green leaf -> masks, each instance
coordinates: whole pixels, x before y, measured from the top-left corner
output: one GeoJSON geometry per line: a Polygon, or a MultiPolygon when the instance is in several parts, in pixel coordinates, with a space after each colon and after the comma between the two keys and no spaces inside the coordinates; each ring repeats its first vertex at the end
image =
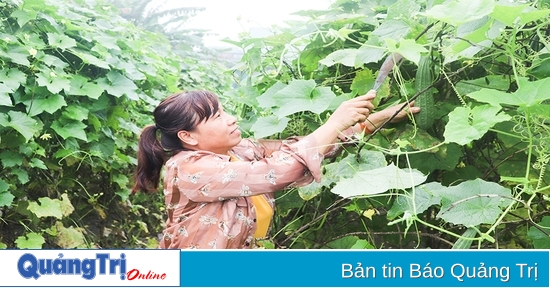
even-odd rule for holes
{"type": "MultiPolygon", "coordinates": [[[[411,167],[414,167],[423,173],[428,174],[436,170],[453,171],[458,163],[460,158],[464,156],[464,153],[460,147],[460,146],[454,143],[450,143],[439,147],[438,149],[427,151],[427,153],[417,153],[408,155],[411,167]]],[[[418,130],[419,133],[423,130],[418,130]]]]}
{"type": "Polygon", "coordinates": [[[343,49],[335,51],[331,53],[326,57],[323,59],[318,62],[328,67],[332,66],[336,64],[342,64],[349,67],[354,67],[355,65],[358,50],[349,48],[347,49],[343,49]]]}
{"type": "Polygon", "coordinates": [[[387,51],[387,50],[376,47],[373,47],[369,45],[363,45],[357,50],[356,55],[355,63],[354,63],[356,67],[360,67],[362,63],[363,64],[376,63],[381,60],[384,55],[387,51]]]}
{"type": "Polygon", "coordinates": [[[88,141],[84,128],[88,127],[83,123],[75,120],[61,119],[62,120],[56,120],[52,123],[51,128],[59,135],[64,139],[72,137],[86,141],[88,141]]]}
{"type": "Polygon", "coordinates": [[[464,182],[456,186],[449,187],[439,192],[442,199],[442,206],[437,216],[450,223],[459,224],[469,227],[481,224],[493,224],[502,212],[501,207],[504,207],[511,202],[510,198],[512,197],[510,189],[503,187],[496,183],[492,182],[488,182],[481,179],[477,179],[464,182]]]}
{"type": "Polygon", "coordinates": [[[137,86],[130,80],[123,75],[115,71],[111,71],[106,75],[108,79],[102,78],[98,80],[98,85],[99,85],[110,94],[114,96],[119,97],[126,95],[129,99],[134,100],[138,100],[138,97],[136,93],[137,86]]]}
{"type": "Polygon", "coordinates": [[[375,81],[375,78],[371,70],[367,69],[362,70],[356,73],[352,83],[350,87],[355,94],[356,95],[363,95],[367,93],[374,85],[375,81]]]}
{"type": "Polygon", "coordinates": [[[315,87],[316,85],[315,80],[294,80],[286,87],[274,94],[273,97],[280,108],[276,114],[280,118],[302,111],[310,111],[319,114],[327,109],[331,102],[336,96],[328,87],[315,87]]]}
{"type": "Polygon", "coordinates": [[[532,64],[527,71],[529,74],[534,76],[538,79],[543,79],[549,77],[550,77],[550,56],[549,52],[544,54],[538,56],[540,57],[534,59],[532,64]]]}
{"type": "Polygon", "coordinates": [[[13,90],[3,83],[0,83],[0,106],[9,106],[9,107],[13,106],[12,100],[9,94],[13,92],[13,90]]]}
{"type": "Polygon", "coordinates": [[[87,119],[89,111],[85,107],[72,105],[67,107],[66,107],[62,113],[63,117],[69,119],[80,121],[87,119]]]}
{"type": "Polygon", "coordinates": [[[23,157],[22,155],[17,153],[17,154],[11,151],[4,151],[0,153],[0,160],[4,168],[18,166],[22,165],[23,161],[23,157]]]}
{"type": "Polygon", "coordinates": [[[496,124],[510,119],[511,117],[502,112],[498,113],[502,107],[487,105],[480,105],[482,106],[477,106],[472,109],[463,107],[456,107],[449,115],[449,120],[445,128],[444,136],[446,143],[454,142],[460,145],[464,145],[480,138],[492,127],[496,124]]]}
{"type": "Polygon", "coordinates": [[[356,236],[346,236],[332,241],[326,244],[326,248],[335,249],[374,249],[374,248],[371,244],[364,240],[359,238],[356,236]]]}
{"type": "Polygon", "coordinates": [[[509,77],[502,75],[488,75],[483,77],[475,79],[469,80],[463,80],[457,83],[455,87],[460,95],[466,95],[476,91],[482,90],[480,89],[484,88],[490,88],[498,90],[505,91],[510,88],[510,81],[509,77]]]}
{"type": "Polygon", "coordinates": [[[56,94],[51,94],[47,95],[41,95],[41,97],[37,97],[33,100],[26,104],[28,108],[28,115],[32,117],[38,115],[44,111],[50,114],[52,114],[59,110],[64,106],[68,106],[63,96],[56,94]]]}
{"type": "Polygon", "coordinates": [[[64,249],[79,248],[87,248],[86,242],[84,236],[80,230],[72,227],[65,228],[61,222],[56,222],[55,226],[58,233],[56,237],[56,244],[60,247],[64,249]]]}
{"type": "Polygon", "coordinates": [[[14,241],[18,249],[41,249],[43,244],[45,243],[45,240],[43,236],[39,234],[34,232],[29,232],[31,233],[28,233],[24,236],[20,236],[14,241]]]}
{"type": "Polygon", "coordinates": [[[424,212],[431,206],[440,204],[441,200],[440,191],[447,189],[447,188],[436,182],[431,182],[416,187],[414,191],[410,190],[398,195],[388,213],[388,219],[393,219],[398,216],[407,212],[411,215],[416,215],[424,212]]]}
{"type": "MultiPolygon", "coordinates": [[[[411,29],[409,24],[402,20],[398,20],[390,19],[391,20],[382,21],[380,25],[371,33],[374,36],[378,36],[379,39],[390,40],[394,41],[394,42],[398,41],[402,39],[408,35],[411,29]]],[[[379,45],[373,45],[376,46],[381,46],[379,45]]],[[[375,44],[374,42],[370,44],[375,44]]]]}
{"type": "Polygon", "coordinates": [[[5,115],[0,114],[0,126],[11,127],[20,133],[28,141],[36,133],[41,129],[40,126],[36,120],[30,117],[24,113],[17,111],[10,111],[5,115]]]}
{"type": "Polygon", "coordinates": [[[258,118],[256,122],[252,126],[250,131],[254,133],[254,137],[258,139],[262,138],[278,133],[282,132],[286,127],[290,119],[291,118],[285,117],[280,119],[274,115],[270,115],[270,116],[258,118]]]}
{"type": "Polygon", "coordinates": [[[394,52],[400,54],[405,58],[413,62],[418,65],[422,54],[429,51],[421,45],[416,43],[413,39],[401,39],[399,43],[398,43],[391,39],[385,39],[389,51],[394,52]]]}
{"type": "Polygon", "coordinates": [[[27,10],[16,10],[12,12],[10,16],[16,19],[19,26],[19,27],[23,27],[25,24],[31,20],[36,18],[36,12],[29,9],[25,9],[27,10]]]}
{"type": "Polygon", "coordinates": [[[544,216],[539,223],[535,224],[538,225],[530,227],[527,234],[527,238],[533,241],[534,249],[550,249],[550,216],[544,216]]]}
{"type": "Polygon", "coordinates": [[[71,95],[84,96],[97,100],[100,97],[104,90],[101,86],[95,83],[89,82],[88,83],[88,79],[79,75],[74,75],[70,82],[70,87],[67,93],[71,95]]]}
{"type": "Polygon", "coordinates": [[[504,4],[502,3],[496,3],[493,11],[490,16],[495,19],[509,26],[513,26],[516,21],[522,13],[529,5],[525,4],[513,3],[508,3],[504,4]]]}
{"type": "Polygon", "coordinates": [[[29,52],[26,48],[22,46],[17,46],[11,45],[7,47],[7,52],[5,51],[0,50],[0,56],[3,56],[8,58],[12,60],[14,63],[28,67],[30,63],[27,58],[27,57],[31,56],[29,52]]]}
{"type": "Polygon", "coordinates": [[[528,7],[527,11],[524,10],[522,14],[520,16],[520,22],[519,20],[520,25],[523,25],[540,20],[544,20],[550,13],[550,9],[540,9],[540,10],[533,7],[528,7]]]}
{"type": "Polygon", "coordinates": [[[9,184],[8,183],[1,179],[0,180],[0,192],[7,192],[9,187],[9,184]]]}
{"type": "Polygon", "coordinates": [[[468,249],[472,246],[473,240],[467,239],[463,239],[466,238],[473,238],[477,235],[477,230],[472,227],[466,229],[466,231],[461,235],[465,238],[459,238],[454,244],[451,249],[468,249]]]}
{"type": "Polygon", "coordinates": [[[331,191],[345,198],[368,195],[373,195],[383,193],[391,189],[406,189],[420,184],[428,178],[421,173],[413,169],[406,170],[397,168],[393,163],[384,167],[371,170],[358,172],[353,177],[340,180],[331,191]]]}
{"type": "Polygon", "coordinates": [[[71,88],[70,80],[63,77],[63,75],[57,75],[53,72],[49,72],[44,70],[36,74],[37,78],[36,77],[37,81],[40,86],[45,86],[51,93],[56,94],[60,92],[60,91],[64,89],[67,91],[71,88]]]}
{"type": "Polygon", "coordinates": [[[327,180],[327,186],[331,184],[339,181],[343,178],[352,178],[359,172],[371,170],[384,167],[387,165],[386,159],[383,153],[375,151],[362,150],[359,159],[359,163],[357,160],[356,154],[350,154],[338,161],[325,165],[325,172],[322,178],[327,180]]]}
{"type": "Polygon", "coordinates": [[[495,7],[495,1],[491,0],[451,0],[439,5],[435,5],[424,13],[423,14],[434,19],[456,26],[467,22],[476,20],[486,16],[492,13],[495,7]]]}
{"type": "Polygon", "coordinates": [[[67,36],[63,34],[55,33],[46,33],[48,38],[48,44],[52,46],[64,50],[69,48],[76,47],[76,42],[74,39],[67,36]]]}
{"type": "MultiPolygon", "coordinates": [[[[4,206],[8,207],[14,202],[12,201],[16,198],[10,192],[4,191],[5,192],[0,192],[0,207],[4,206]]],[[[2,181],[1,179],[0,181],[2,181]]]]}
{"type": "Polygon", "coordinates": [[[512,93],[508,93],[492,89],[485,89],[485,88],[467,95],[468,96],[478,101],[488,103],[494,106],[498,106],[500,104],[505,104],[517,106],[531,107],[542,102],[542,101],[550,99],[550,93],[547,92],[550,90],[550,78],[547,78],[535,81],[529,82],[527,78],[520,78],[518,82],[519,89],[512,93]]]}
{"type": "Polygon", "coordinates": [[[119,173],[116,173],[112,174],[112,182],[117,183],[120,188],[124,189],[128,188],[128,183],[130,182],[127,176],[123,174],[119,173]]]}
{"type": "Polygon", "coordinates": [[[298,193],[302,199],[307,201],[312,199],[321,193],[323,186],[323,182],[319,182],[313,181],[313,182],[307,185],[301,187],[297,187],[298,193]]]}
{"type": "Polygon", "coordinates": [[[69,51],[84,61],[85,63],[97,66],[98,67],[108,70],[110,70],[110,67],[108,63],[98,58],[86,51],[78,49],[70,49],[69,51]]]}
{"type": "Polygon", "coordinates": [[[260,107],[265,108],[271,108],[277,106],[277,103],[273,96],[279,91],[288,86],[279,81],[278,80],[275,84],[270,87],[261,95],[257,97],[257,101],[258,101],[260,107]]]}
{"type": "Polygon", "coordinates": [[[0,70],[0,81],[8,87],[13,91],[17,90],[21,85],[26,83],[27,78],[26,74],[20,71],[19,69],[15,68],[12,68],[8,69],[4,69],[0,70]]]}
{"type": "Polygon", "coordinates": [[[29,166],[34,168],[38,168],[46,170],[48,169],[47,167],[42,160],[36,158],[32,158],[29,162],[29,166]]]}
{"type": "Polygon", "coordinates": [[[356,243],[348,249],[375,249],[375,247],[367,241],[362,239],[358,239],[356,243]]]}
{"type": "Polygon", "coordinates": [[[38,218],[49,217],[54,217],[60,219],[63,217],[61,205],[61,201],[57,199],[52,199],[48,197],[42,197],[38,199],[39,204],[34,201],[29,201],[28,210],[35,214],[38,218]]]}
{"type": "Polygon", "coordinates": [[[68,216],[74,211],[74,207],[71,202],[67,194],[68,193],[63,193],[61,196],[60,206],[61,210],[63,216],[68,216]]]}

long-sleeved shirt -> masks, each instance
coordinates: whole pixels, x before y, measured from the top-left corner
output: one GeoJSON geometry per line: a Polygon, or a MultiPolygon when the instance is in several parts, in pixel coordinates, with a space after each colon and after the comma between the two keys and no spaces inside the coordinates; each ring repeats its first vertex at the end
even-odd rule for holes
{"type": "Polygon", "coordinates": [[[308,136],[298,141],[282,141],[268,140],[256,141],[244,139],[229,152],[243,161],[230,161],[230,156],[204,151],[184,151],[175,155],[166,162],[166,170],[164,176],[164,189],[166,208],[168,217],[161,241],[160,248],[193,249],[253,248],[254,233],[256,229],[256,214],[253,203],[248,196],[263,194],[273,208],[274,204],[273,192],[292,186],[298,187],[320,180],[323,155],[318,152],[315,137],[308,136]]]}

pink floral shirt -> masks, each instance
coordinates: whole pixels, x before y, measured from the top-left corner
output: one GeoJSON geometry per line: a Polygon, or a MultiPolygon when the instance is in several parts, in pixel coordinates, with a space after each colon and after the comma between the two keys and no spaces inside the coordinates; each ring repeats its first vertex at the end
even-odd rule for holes
{"type": "Polygon", "coordinates": [[[256,141],[245,139],[230,151],[243,161],[231,162],[229,156],[205,151],[184,151],[175,155],[166,162],[164,190],[166,207],[168,218],[159,247],[181,249],[193,248],[197,249],[253,248],[253,237],[256,227],[256,215],[253,204],[247,196],[263,194],[271,205],[274,205],[273,192],[277,191],[289,186],[302,186],[310,183],[314,180],[320,181],[321,165],[324,155],[319,154],[315,138],[308,136],[298,141],[282,141],[268,140],[256,141]]]}

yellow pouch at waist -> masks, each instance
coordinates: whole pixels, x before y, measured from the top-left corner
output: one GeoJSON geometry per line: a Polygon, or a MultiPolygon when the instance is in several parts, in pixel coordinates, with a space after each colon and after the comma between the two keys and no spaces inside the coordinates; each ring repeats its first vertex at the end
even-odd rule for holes
{"type": "Polygon", "coordinates": [[[256,211],[256,221],[257,227],[254,236],[256,238],[263,238],[267,236],[267,234],[273,214],[273,210],[271,206],[263,195],[249,196],[254,206],[256,211]]]}

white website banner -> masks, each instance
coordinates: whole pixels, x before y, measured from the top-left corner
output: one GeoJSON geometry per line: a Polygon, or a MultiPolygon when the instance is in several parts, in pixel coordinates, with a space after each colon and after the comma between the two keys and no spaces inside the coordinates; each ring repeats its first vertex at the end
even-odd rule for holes
{"type": "Polygon", "coordinates": [[[157,287],[180,287],[180,250],[112,250],[98,249],[96,250],[0,250],[0,256],[2,269],[0,273],[0,287],[52,287],[75,287],[79,286],[96,287],[138,286],[157,287]]]}

